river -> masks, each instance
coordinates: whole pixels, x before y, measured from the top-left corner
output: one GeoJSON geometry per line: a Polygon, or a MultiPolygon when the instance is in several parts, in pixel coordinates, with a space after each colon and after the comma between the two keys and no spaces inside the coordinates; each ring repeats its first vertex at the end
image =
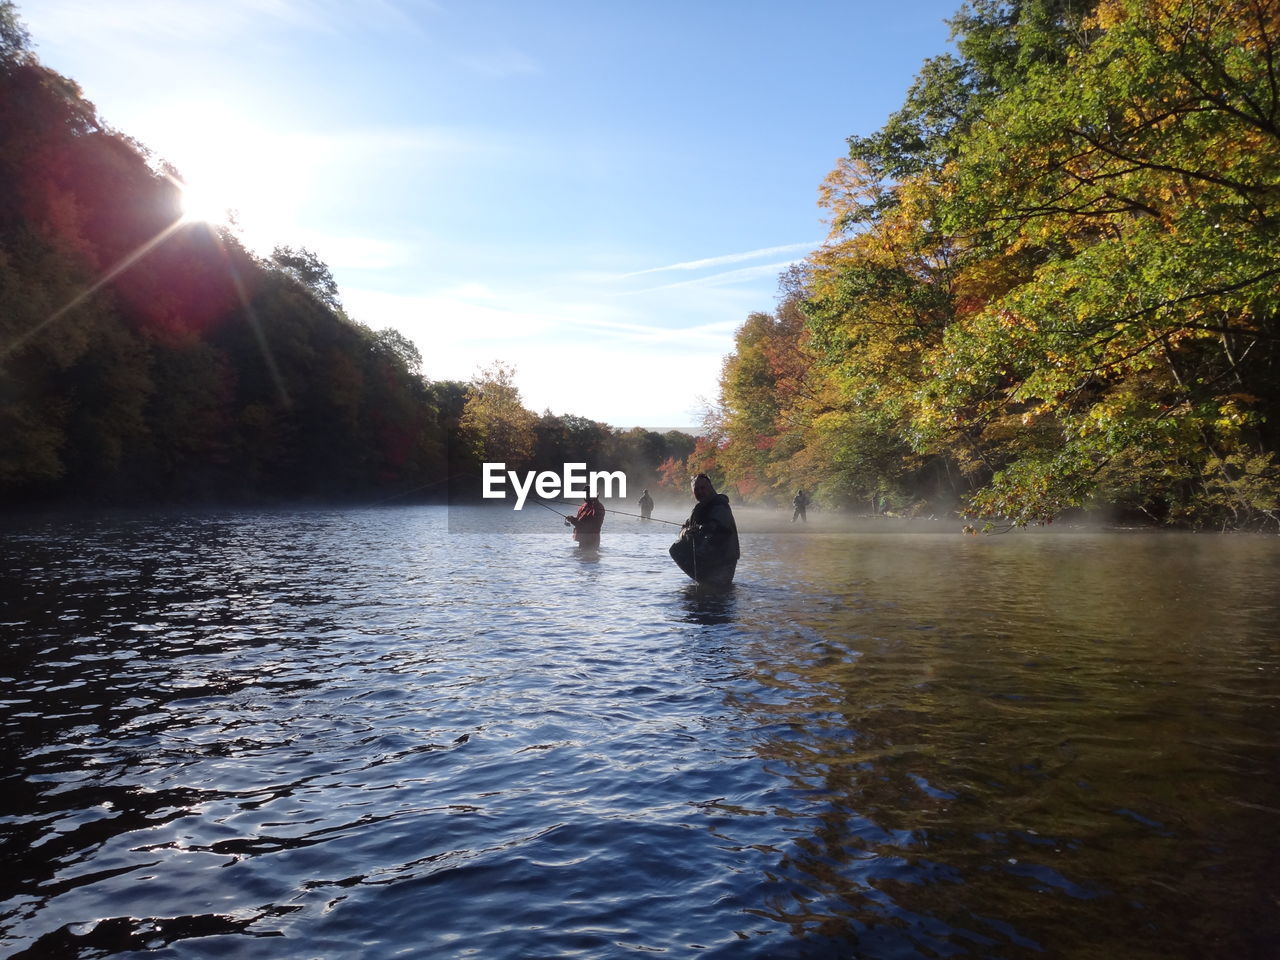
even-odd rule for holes
{"type": "Polygon", "coordinates": [[[1117,531],[1024,531],[976,538],[947,529],[847,525],[831,534],[819,513],[806,528],[744,522],[743,557],[733,589],[712,594],[692,587],[665,555],[673,527],[610,516],[598,554],[579,555],[551,513],[527,508],[502,535],[486,532],[481,508],[387,507],[11,519],[3,523],[0,692],[0,932],[4,957],[547,958],[1275,957],[1280,950],[1280,538],[1117,531]]]}

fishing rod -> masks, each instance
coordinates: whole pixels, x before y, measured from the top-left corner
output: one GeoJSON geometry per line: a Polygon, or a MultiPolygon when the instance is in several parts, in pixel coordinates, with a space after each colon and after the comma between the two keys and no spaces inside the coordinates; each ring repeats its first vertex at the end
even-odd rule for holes
{"type": "MultiPolygon", "coordinates": [[[[681,522],[666,520],[659,518],[651,517],[645,517],[640,515],[605,507],[606,513],[615,514],[645,520],[679,526],[683,525],[681,522]]],[[[549,502],[569,506],[574,506],[574,503],[560,500],[553,500],[549,502]]],[[[534,493],[533,497],[536,501],[545,506],[545,502],[534,493]]],[[[565,516],[562,513],[557,515],[565,516]]]]}
{"type": "MultiPolygon", "coordinates": [[[[544,507],[564,519],[568,520],[569,518],[566,514],[562,514],[555,510],[550,506],[535,495],[534,499],[536,503],[544,507]]],[[[552,501],[557,503],[560,501],[552,501]]]]}
{"type": "Polygon", "coordinates": [[[371,501],[367,506],[380,506],[395,500],[404,498],[420,491],[441,486],[460,478],[467,477],[477,478],[480,476],[468,471],[464,471],[452,475],[440,480],[424,483],[399,493],[393,494],[379,500],[371,501]]]}
{"type": "MultiPolygon", "coordinates": [[[[463,477],[479,478],[479,475],[469,471],[463,471],[440,480],[422,484],[405,491],[371,502],[369,506],[378,506],[405,497],[422,490],[437,487],[463,477]]],[[[606,507],[606,512],[634,518],[672,525],[682,526],[681,522],[666,520],[654,517],[645,517],[641,515],[618,510],[606,507]]],[[[534,494],[530,494],[531,498],[536,502],[562,518],[569,519],[567,515],[554,510],[547,503],[552,503],[568,506],[578,506],[574,502],[555,500],[546,501],[534,494]]]]}
{"type": "MultiPolygon", "coordinates": [[[[461,477],[479,477],[475,474],[470,472],[461,472],[440,480],[423,484],[401,493],[395,494],[381,500],[373,501],[369,506],[378,506],[410,495],[418,491],[443,485],[461,477]]],[[[562,518],[568,520],[569,516],[553,509],[548,503],[570,506],[577,506],[573,502],[558,500],[547,501],[532,493],[531,497],[536,503],[562,518]]],[[[634,518],[672,525],[683,526],[680,522],[639,515],[606,507],[606,512],[634,518]]]]}

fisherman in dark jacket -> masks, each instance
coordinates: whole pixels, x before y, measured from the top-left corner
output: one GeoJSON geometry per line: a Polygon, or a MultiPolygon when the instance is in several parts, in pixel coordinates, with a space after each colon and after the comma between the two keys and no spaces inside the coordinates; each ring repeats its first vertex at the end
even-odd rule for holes
{"type": "Polygon", "coordinates": [[[682,526],[680,537],[668,552],[685,573],[700,583],[727,584],[732,581],[740,554],[736,525],[727,496],[716,492],[709,478],[703,473],[693,479],[693,493],[697,502],[688,521],[682,526]]]}

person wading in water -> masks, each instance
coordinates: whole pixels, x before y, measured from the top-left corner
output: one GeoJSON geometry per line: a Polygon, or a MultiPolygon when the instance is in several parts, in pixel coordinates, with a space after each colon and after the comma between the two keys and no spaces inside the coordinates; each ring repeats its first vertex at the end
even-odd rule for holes
{"type": "Polygon", "coordinates": [[[670,555],[685,573],[700,583],[727,585],[732,582],[740,552],[737,528],[727,496],[716,492],[709,478],[703,473],[693,479],[692,489],[696,502],[689,519],[682,527],[680,537],[669,549],[670,555]]]}
{"type": "Polygon", "coordinates": [[[598,548],[600,539],[600,534],[606,510],[595,496],[588,496],[574,517],[566,517],[564,522],[574,528],[573,539],[578,542],[579,548],[598,548]]]}
{"type": "Polygon", "coordinates": [[[794,510],[792,520],[793,524],[798,519],[803,522],[807,522],[806,509],[811,500],[802,488],[801,488],[793,499],[793,504],[794,510]]]}

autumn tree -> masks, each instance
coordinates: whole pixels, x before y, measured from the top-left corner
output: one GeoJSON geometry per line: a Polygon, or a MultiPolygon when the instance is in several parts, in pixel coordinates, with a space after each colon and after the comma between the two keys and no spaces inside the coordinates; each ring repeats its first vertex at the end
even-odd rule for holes
{"type": "Polygon", "coordinates": [[[787,406],[761,347],[773,334],[761,318],[750,318],[726,367],[722,390],[728,445],[716,452],[717,463],[755,483],[783,458],[833,491],[910,490],[938,499],[969,492],[973,512],[1021,523],[1046,520],[1074,507],[1109,504],[1182,523],[1246,523],[1276,517],[1280,499],[1277,316],[1277,89],[1273,79],[1280,2],[1257,0],[1206,4],[1183,0],[974,0],[952,19],[957,53],[927,61],[903,105],[879,132],[850,139],[850,150],[821,188],[832,235],[805,263],[797,301],[807,320],[809,408],[787,406]],[[787,435],[782,412],[798,413],[801,426],[787,435]]]}
{"type": "Polygon", "coordinates": [[[460,421],[460,428],[472,453],[480,462],[505,462],[510,470],[527,467],[535,453],[537,416],[523,406],[515,380],[515,368],[496,361],[471,378],[465,408],[460,421]]]}
{"type": "Polygon", "coordinates": [[[980,511],[1026,520],[1098,499],[1126,504],[1171,519],[1239,521],[1275,510],[1278,391],[1275,319],[1280,286],[1276,192],[1280,163],[1273,69],[1280,6],[1272,0],[1204,4],[1175,0],[1103,0],[1057,55],[1032,64],[960,140],[938,220],[969,247],[964,270],[972,277],[1000,275],[979,306],[947,332],[945,377],[938,380],[938,407],[966,411],[975,421],[1010,424],[998,474],[975,502],[980,511]]]}

